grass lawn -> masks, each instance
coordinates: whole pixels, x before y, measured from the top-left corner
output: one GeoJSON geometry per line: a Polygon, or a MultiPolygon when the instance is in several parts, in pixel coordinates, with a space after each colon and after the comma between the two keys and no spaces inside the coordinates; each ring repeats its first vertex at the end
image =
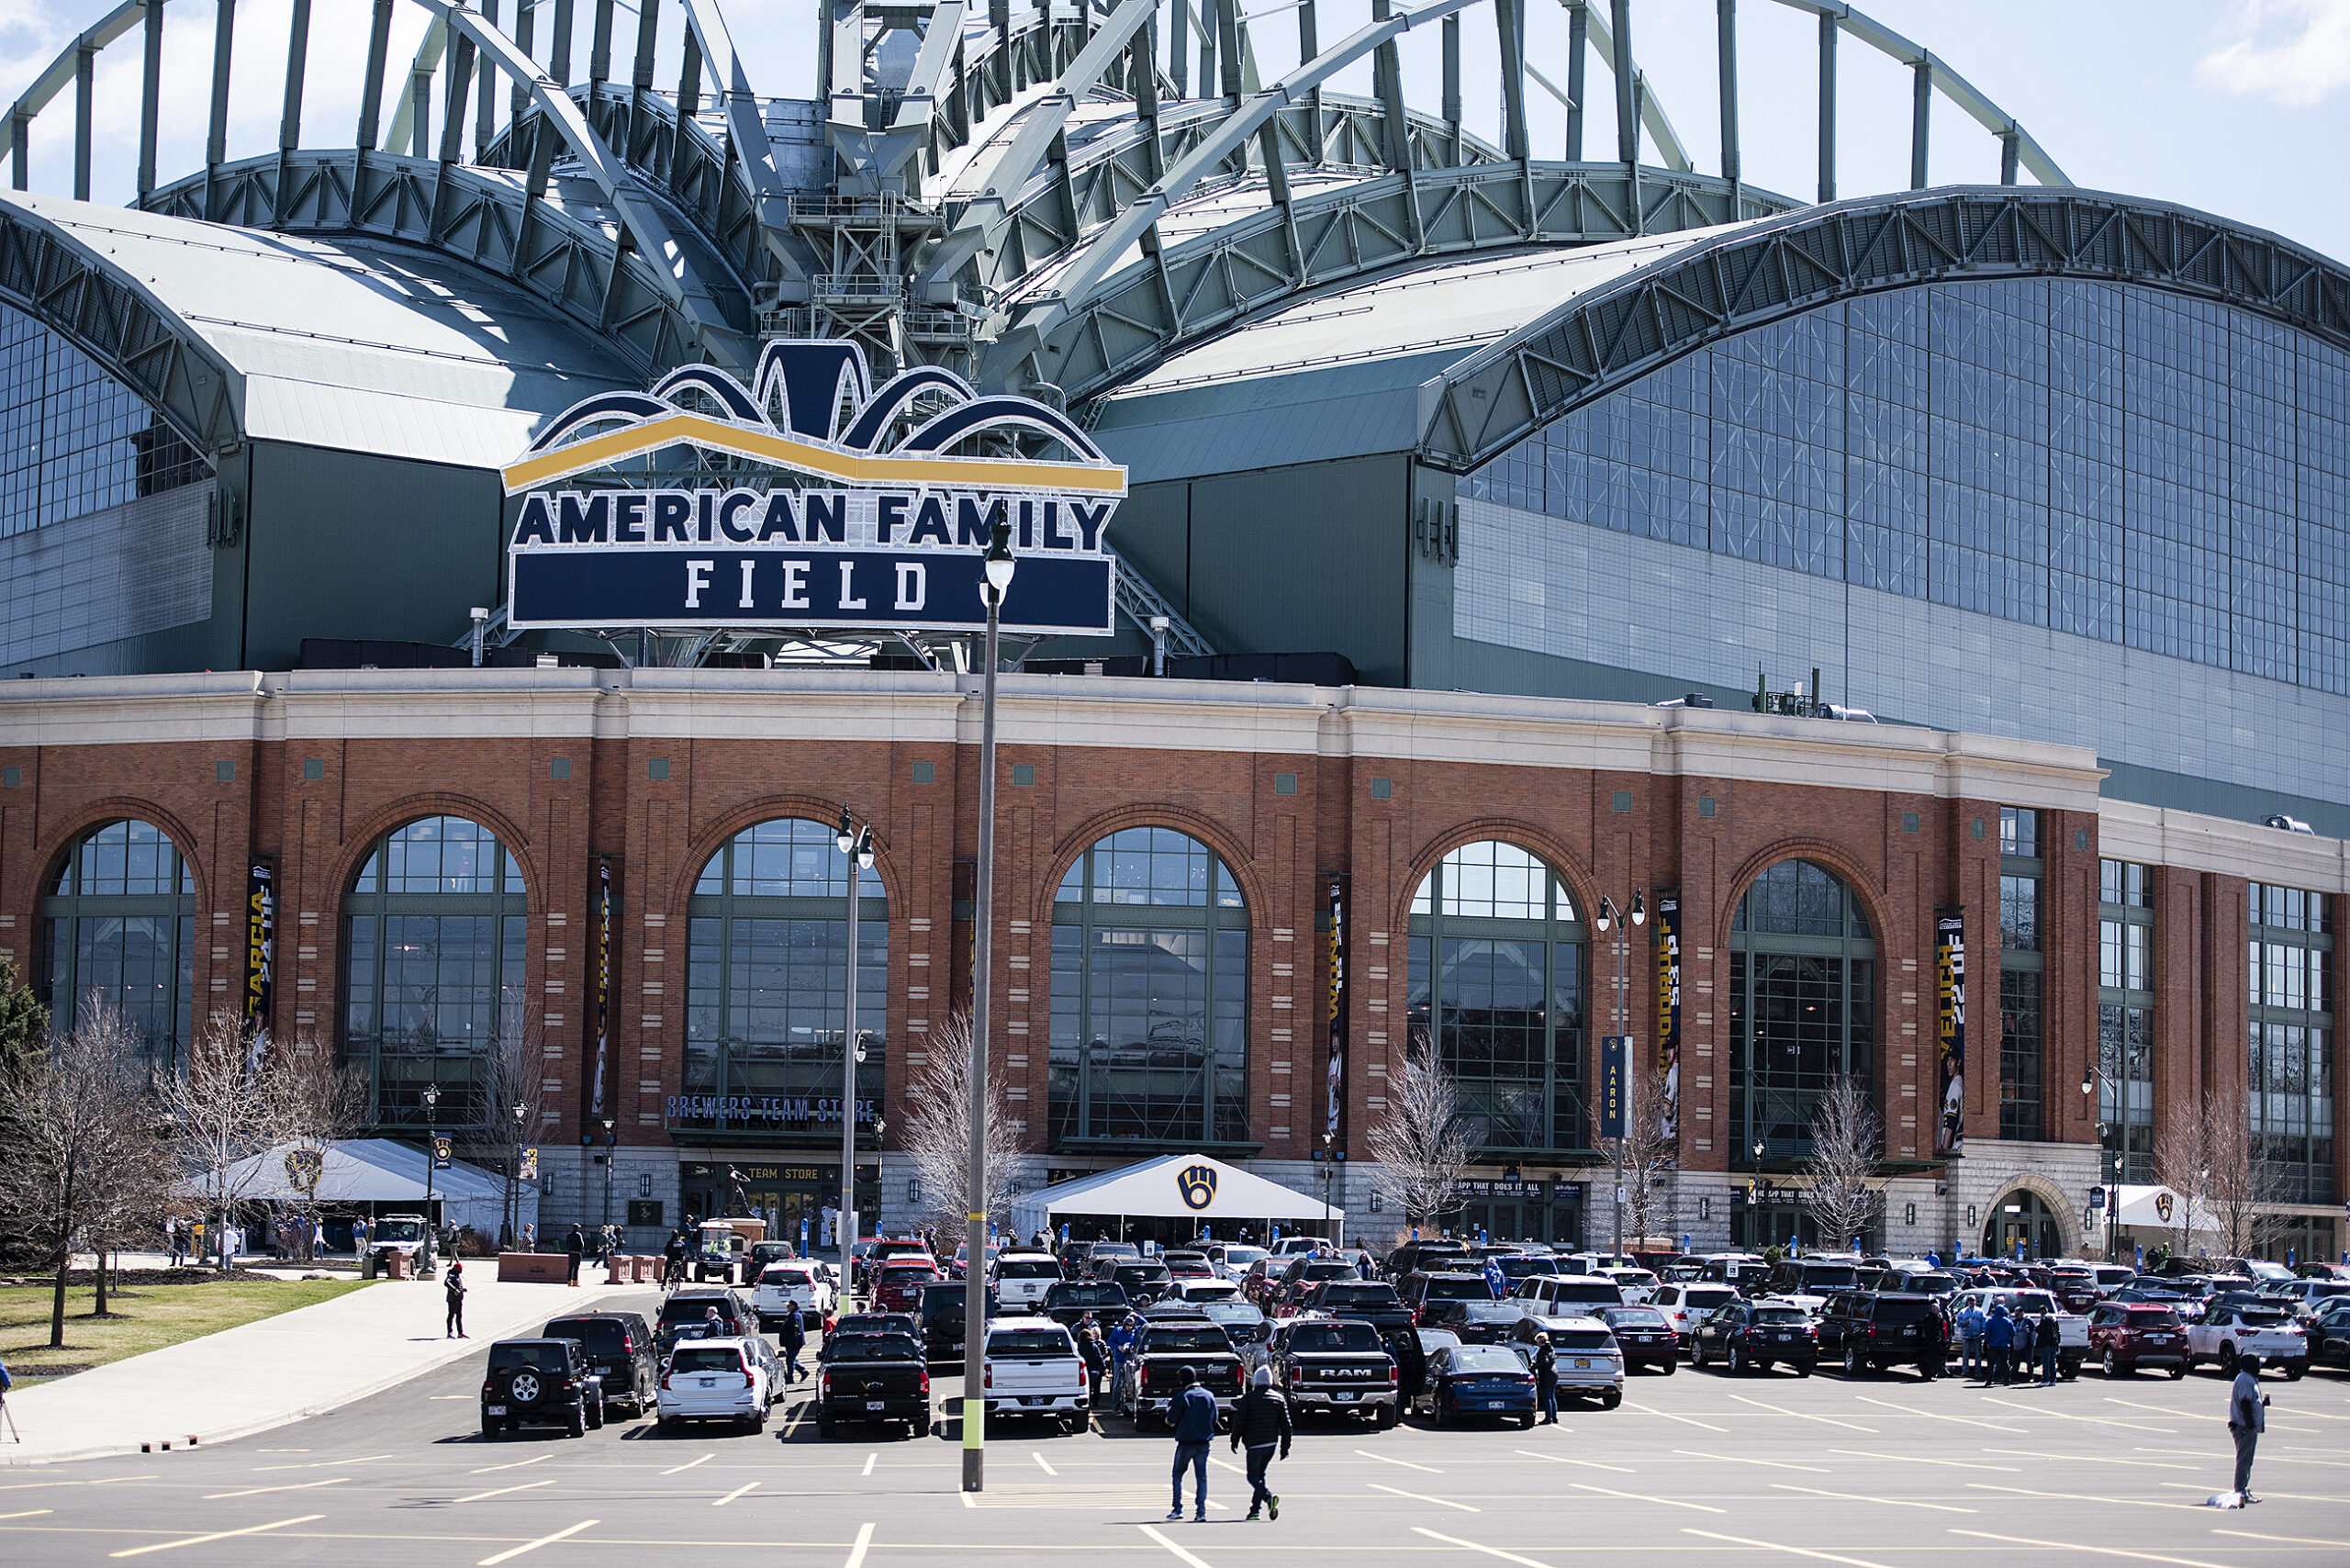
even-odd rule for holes
{"type": "Polygon", "coordinates": [[[65,1344],[61,1350],[49,1348],[52,1287],[0,1288],[0,1357],[19,1382],[77,1372],[327,1300],[362,1287],[368,1282],[346,1281],[259,1281],[108,1286],[108,1317],[94,1317],[95,1289],[81,1285],[70,1286],[66,1297],[65,1344]]]}

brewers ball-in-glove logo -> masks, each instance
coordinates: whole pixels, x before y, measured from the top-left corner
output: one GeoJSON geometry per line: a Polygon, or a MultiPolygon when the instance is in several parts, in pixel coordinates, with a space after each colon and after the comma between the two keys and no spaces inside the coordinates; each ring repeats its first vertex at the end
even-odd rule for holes
{"type": "Polygon", "coordinates": [[[1214,1168],[1204,1164],[1196,1164],[1186,1168],[1178,1174],[1179,1193],[1188,1207],[1195,1211],[1205,1209],[1213,1201],[1216,1190],[1217,1175],[1214,1168]]]}
{"type": "Polygon", "coordinates": [[[2154,1204],[2159,1220],[2167,1225],[2171,1219],[2174,1204],[2172,1194],[2167,1192],[2155,1193],[2154,1204]]]}

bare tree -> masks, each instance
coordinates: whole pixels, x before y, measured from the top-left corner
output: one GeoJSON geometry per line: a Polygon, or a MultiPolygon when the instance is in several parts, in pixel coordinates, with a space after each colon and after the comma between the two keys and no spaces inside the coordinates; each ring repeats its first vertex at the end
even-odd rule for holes
{"type": "Polygon", "coordinates": [[[1814,1216],[1823,1240],[1835,1247],[1846,1246],[1860,1235],[1875,1212],[1879,1201],[1876,1187],[1881,1143],[1879,1122],[1863,1084],[1849,1076],[1839,1078],[1817,1103],[1812,1121],[1812,1152],[1803,1159],[1801,1169],[1811,1178],[1806,1204],[1814,1216]]]}
{"type": "Polygon", "coordinates": [[[1595,1104],[1590,1111],[1592,1133],[1595,1144],[1619,1144],[1628,1240],[1665,1234],[1655,1227],[1661,1224],[1669,1229],[1673,1222],[1673,1194],[1666,1181],[1678,1163],[1678,1137],[1664,1123],[1668,1110],[1662,1072],[1635,1070],[1626,1075],[1623,1107],[1626,1134],[1620,1140],[1606,1139],[1602,1130],[1601,1108],[1595,1104]]]}
{"type": "Polygon", "coordinates": [[[487,1115],[481,1136],[474,1141],[480,1153],[509,1174],[509,1226],[519,1234],[520,1207],[516,1182],[524,1150],[540,1141],[545,1120],[543,1026],[540,1012],[517,992],[510,992],[501,1001],[501,1027],[484,1065],[487,1115]]]}
{"type": "Polygon", "coordinates": [[[2274,1241],[2288,1220],[2278,1209],[2286,1192],[2285,1172],[2262,1138],[2251,1131],[2249,1106],[2243,1098],[2221,1099],[2201,1096],[2174,1110],[2157,1141],[2154,1164],[2155,1179],[2181,1197],[2178,1253],[2192,1251],[2199,1215],[2202,1230],[2215,1233],[2220,1256],[2255,1257],[2274,1241]]]}
{"type": "Polygon", "coordinates": [[[1454,1210],[1471,1150],[1460,1119],[1458,1090],[1424,1031],[1414,1031],[1400,1074],[1390,1073],[1385,1113],[1370,1128],[1364,1140],[1376,1163],[1371,1185],[1382,1202],[1402,1213],[1412,1226],[1432,1226],[1454,1210]]]}
{"type": "MultiPolygon", "coordinates": [[[[958,1011],[929,1032],[923,1061],[908,1086],[909,1111],[901,1145],[911,1156],[923,1190],[923,1209],[950,1237],[961,1230],[967,1211],[972,1100],[969,1069],[971,1029],[968,1014],[958,1011]]],[[[999,1081],[990,1074],[982,1115],[987,1211],[1007,1215],[1021,1169],[1021,1147],[999,1081]]]]}
{"type": "Polygon", "coordinates": [[[354,1091],[346,1085],[326,1051],[283,1045],[256,1052],[248,1023],[235,1012],[220,1010],[211,1014],[192,1043],[183,1072],[160,1080],[157,1099],[179,1174],[210,1224],[229,1232],[251,1209],[252,1193],[270,1182],[273,1172],[259,1156],[299,1147],[322,1151],[359,1112],[354,1091]]]}
{"type": "Polygon", "coordinates": [[[104,1316],[103,1253],[134,1228],[152,1222],[170,1174],[156,1142],[156,1117],[139,1031],[117,1008],[92,1004],[75,1028],[56,1041],[46,1061],[22,1063],[17,1085],[0,1101],[0,1134],[7,1154],[0,1162],[0,1219],[32,1243],[55,1270],[50,1345],[64,1345],[64,1304],[72,1257],[78,1245],[99,1252],[101,1268],[97,1312],[104,1316]]]}

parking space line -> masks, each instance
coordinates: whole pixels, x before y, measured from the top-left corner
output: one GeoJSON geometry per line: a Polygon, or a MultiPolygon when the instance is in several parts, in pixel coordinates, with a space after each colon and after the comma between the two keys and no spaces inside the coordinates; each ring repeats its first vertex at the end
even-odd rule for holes
{"type": "Polygon", "coordinates": [[[1729,1510],[1711,1506],[1651,1495],[1619,1491],[1587,1484],[1569,1483],[1571,1488],[1625,1500],[1634,1500],[1722,1515],[1729,1510]]]}
{"type": "Polygon", "coordinates": [[[2064,1454],[2035,1450],[2023,1450],[1986,1448],[1982,1451],[2011,1456],[2171,1470],[2195,1470],[2202,1466],[2173,1464],[2140,1460],[2131,1460],[2084,1454],[2064,1454]]]}
{"type": "Polygon", "coordinates": [[[1638,1473],[1635,1469],[1532,1450],[1517,1450],[1517,1453],[1528,1457],[1582,1467],[1594,1468],[1622,1473],[1638,1473]]]}
{"type": "Polygon", "coordinates": [[[1358,1448],[1355,1451],[1359,1456],[1429,1473],[1444,1473],[1438,1468],[1394,1459],[1358,1448]]]}
{"type": "Polygon", "coordinates": [[[479,1474],[531,1466],[545,1462],[554,1456],[549,1454],[541,1454],[531,1459],[475,1469],[470,1473],[479,1474]]]}
{"type": "Polygon", "coordinates": [[[693,1461],[660,1472],[663,1476],[672,1475],[687,1471],[707,1462],[716,1457],[715,1452],[704,1454],[693,1461]]]}
{"type": "Polygon", "coordinates": [[[1427,1538],[1452,1546],[1479,1552],[1521,1565],[1521,1568],[1549,1568],[1535,1560],[1495,1548],[1441,1534],[1425,1528],[1415,1526],[1414,1531],[1427,1538]]]}
{"type": "Polygon", "coordinates": [[[1220,1458],[1211,1455],[1210,1462],[1225,1470],[1234,1473],[1245,1475],[1247,1472],[1240,1466],[1235,1465],[1220,1458]]]}
{"type": "Polygon", "coordinates": [[[275,1465],[264,1467],[255,1467],[254,1473],[260,1473],[311,1468],[326,1468],[348,1465],[354,1465],[391,1458],[391,1454],[379,1454],[355,1459],[275,1465]]]}
{"type": "Polygon", "coordinates": [[[2119,1427],[2133,1430],[2158,1432],[2165,1435],[2177,1435],[2174,1429],[2098,1417],[2076,1416],[2047,1409],[2039,1409],[2016,1404],[2011,1401],[1986,1397],[1984,1402],[2022,1411],[2028,1414],[2082,1423],[2119,1427]]]}
{"type": "Polygon", "coordinates": [[[1047,1462],[1045,1456],[1041,1451],[1032,1450],[1032,1456],[1039,1466],[1049,1475],[1058,1476],[1059,1473],[1047,1462]]]}
{"type": "Polygon", "coordinates": [[[1740,1394],[1731,1394],[1729,1397],[1750,1405],[1785,1416],[1816,1421],[1871,1435],[1878,1435],[1878,1429],[1830,1417],[1793,1411],[1740,1394]]]}
{"type": "Polygon", "coordinates": [[[599,1521],[593,1518],[585,1520],[561,1530],[495,1554],[480,1561],[476,1568],[492,1568],[515,1557],[569,1538],[595,1526],[599,1521]]]}
{"type": "Polygon", "coordinates": [[[0,1514],[0,1521],[48,1515],[54,1511],[50,1509],[34,1509],[5,1514],[0,1514]]]}
{"type": "Polygon", "coordinates": [[[453,1503],[459,1504],[476,1502],[553,1484],[553,1481],[549,1479],[486,1491],[462,1497],[453,1499],[453,1503]]]}
{"type": "Polygon", "coordinates": [[[1979,1427],[1988,1429],[2024,1435],[2025,1429],[1998,1424],[1984,1422],[1918,1409],[1865,1395],[1859,1395],[1863,1401],[1904,1414],[1979,1427]]]}
{"type": "Polygon", "coordinates": [[[1625,1407],[1646,1414],[1677,1421],[1718,1433],[1728,1434],[1729,1429],[1707,1423],[1658,1409],[1651,1406],[1627,1400],[1625,1407]]]}
{"type": "Polygon", "coordinates": [[[1998,1485],[1993,1484],[1967,1483],[1969,1488],[2020,1495],[2050,1499],[2091,1502],[2113,1505],[2171,1509],[2190,1508],[2197,1506],[2098,1495],[2066,1494],[1998,1485]]]}
{"type": "Polygon", "coordinates": [[[2298,1538],[2221,1529],[2215,1529],[2213,1534],[2290,1544],[2306,1544],[2337,1548],[2350,1549],[2350,1541],[2308,1538],[2298,1538]]]}
{"type": "Polygon", "coordinates": [[[1832,1473],[1823,1468],[1756,1459],[1743,1456],[1726,1456],[1705,1451],[1674,1450],[1674,1454],[1722,1462],[1745,1463],[1772,1468],[1824,1474],[1832,1473]]]}
{"type": "Polygon", "coordinates": [[[1953,1528],[1950,1533],[2009,1543],[2077,1551],[2178,1565],[2182,1568],[2229,1568],[2229,1565],[2207,1562],[2203,1561],[2117,1548],[2013,1537],[1953,1528]]]}
{"type": "Polygon", "coordinates": [[[1166,1536],[1154,1527],[1147,1524],[1138,1527],[1144,1534],[1164,1548],[1191,1568],[1211,1568],[1203,1561],[1166,1536]]]}
{"type": "Polygon", "coordinates": [[[2203,1420],[2221,1423],[2224,1417],[2154,1406],[2110,1395],[2105,1397],[2105,1402],[2164,1415],[2168,1417],[2203,1420]]]}
{"type": "Polygon", "coordinates": [[[869,1453],[860,1473],[864,1476],[870,1476],[873,1473],[878,1456],[878,1451],[869,1453]]]}
{"type": "Polygon", "coordinates": [[[122,1559],[186,1546],[204,1544],[226,1539],[260,1534],[323,1518],[322,1515],[309,1515],[240,1529],[208,1533],[118,1551],[109,1554],[110,1558],[122,1559]]]}
{"type": "Polygon", "coordinates": [[[875,1529],[874,1523],[869,1521],[862,1524],[843,1568],[862,1568],[875,1529]]]}
{"type": "Polygon", "coordinates": [[[760,1486],[759,1481],[753,1481],[743,1485],[713,1502],[711,1506],[715,1507],[722,1507],[760,1486]]]}
{"type": "Polygon", "coordinates": [[[205,1495],[204,1500],[221,1500],[290,1490],[318,1489],[347,1482],[350,1477],[339,1477],[301,1484],[290,1484],[250,1488],[205,1495]]]}
{"type": "Polygon", "coordinates": [[[2020,1473],[2020,1467],[1992,1464],[1985,1464],[1920,1456],[1837,1450],[1830,1451],[1847,1457],[1918,1463],[1946,1467],[2011,1473],[2020,1473]]]}
{"type": "Polygon", "coordinates": [[[1829,1498],[1872,1503],[1884,1506],[1908,1507],[1966,1514],[1978,1513],[1976,1509],[1910,1500],[1869,1496],[1862,1495],[1825,1490],[1791,1484],[1768,1484],[1774,1489],[1829,1498]]]}
{"type": "Polygon", "coordinates": [[[1378,1490],[1395,1495],[1467,1512],[1477,1513],[1483,1511],[1469,1505],[1405,1491],[1374,1483],[1367,1484],[1371,1489],[1378,1490]]]}
{"type": "MultiPolygon", "coordinates": [[[[2306,1501],[2338,1505],[2343,1499],[2338,1495],[2322,1495],[2284,1494],[2264,1489],[2255,1495],[2264,1500],[2306,1501]]],[[[2192,1492],[2208,1492],[2206,1484],[2158,1483],[2161,1488],[2167,1489],[2187,1490],[2192,1492]]],[[[2225,1460],[2217,1461],[2221,1470],[2225,1469],[2225,1460]]]]}
{"type": "Polygon", "coordinates": [[[1885,1565],[1856,1558],[1839,1555],[1815,1550],[1750,1539],[1735,1537],[1684,1527],[1683,1533],[1758,1549],[1774,1551],[1818,1560],[1847,1564],[1852,1568],[1886,1568],[1885,1565]]]}

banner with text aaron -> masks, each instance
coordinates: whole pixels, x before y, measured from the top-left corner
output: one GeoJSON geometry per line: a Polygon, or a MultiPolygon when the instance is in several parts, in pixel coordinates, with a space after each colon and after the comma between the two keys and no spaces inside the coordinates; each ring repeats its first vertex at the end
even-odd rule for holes
{"type": "Polygon", "coordinates": [[[1019,566],[1002,610],[1001,625],[1012,633],[1107,634],[1113,630],[1115,561],[1104,535],[1126,487],[1125,474],[1061,412],[1028,398],[977,394],[958,377],[933,366],[908,370],[875,389],[856,343],[778,341],[764,349],[752,387],[705,364],[675,370],[647,393],[601,393],[566,409],[504,474],[506,493],[520,498],[509,544],[509,619],[516,628],[823,628],[944,632],[984,627],[982,560],[995,527],[1005,527],[1019,566]]]}

